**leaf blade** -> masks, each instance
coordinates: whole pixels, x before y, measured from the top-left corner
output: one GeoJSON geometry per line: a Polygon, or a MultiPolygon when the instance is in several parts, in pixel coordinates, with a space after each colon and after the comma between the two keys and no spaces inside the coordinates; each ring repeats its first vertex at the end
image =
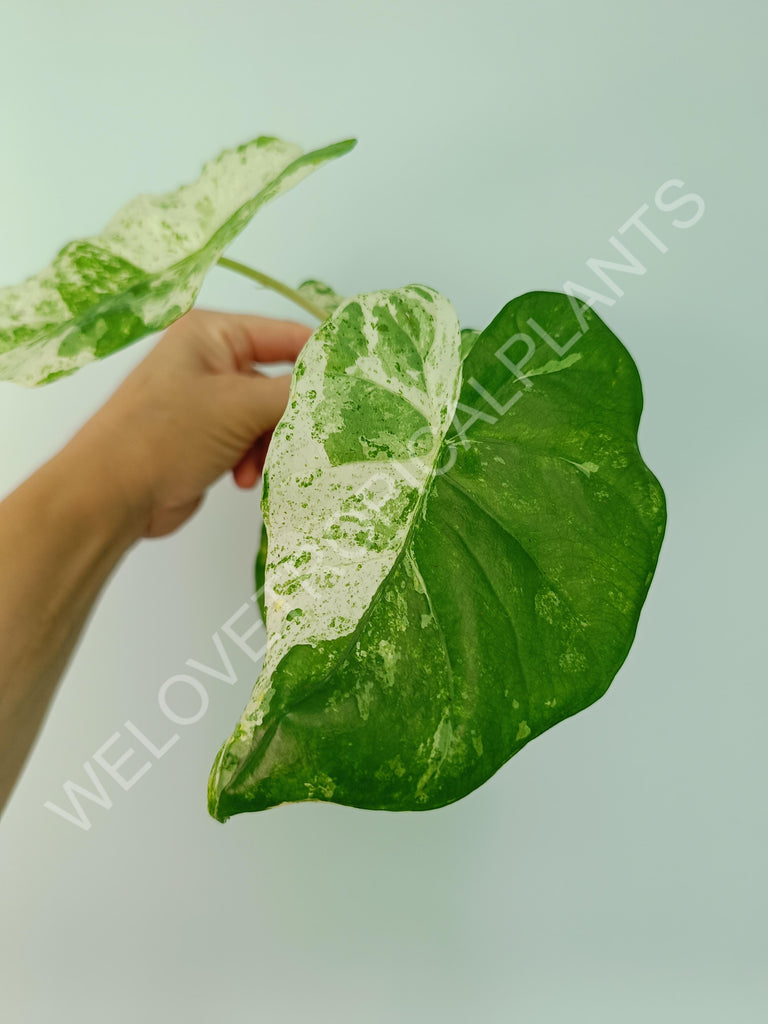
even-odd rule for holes
{"type": "Polygon", "coordinates": [[[206,274],[226,246],[241,232],[262,205],[293,187],[311,172],[353,148],[356,140],[345,140],[305,154],[294,144],[263,136],[223,152],[205,164],[197,181],[164,194],[141,194],[120,208],[100,234],[72,241],[59,250],[49,266],[18,285],[0,288],[0,379],[32,387],[50,382],[169,325],[192,307],[206,274]]]}
{"type": "Polygon", "coordinates": [[[484,413],[445,440],[446,470],[430,478],[421,513],[389,573],[351,634],[289,648],[273,671],[274,704],[229,765],[226,781],[212,773],[208,807],[218,819],[288,801],[321,799],[360,807],[423,811],[465,797],[538,735],[597,700],[610,684],[629,651],[661,547],[666,519],[663,490],[640,456],[636,435],[643,403],[639,375],[626,349],[592,310],[580,311],[587,328],[574,351],[563,351],[574,332],[571,298],[553,293],[529,293],[509,303],[478,338],[464,364],[460,405],[484,413]],[[550,339],[513,363],[508,340],[531,341],[533,319],[550,339]]]}

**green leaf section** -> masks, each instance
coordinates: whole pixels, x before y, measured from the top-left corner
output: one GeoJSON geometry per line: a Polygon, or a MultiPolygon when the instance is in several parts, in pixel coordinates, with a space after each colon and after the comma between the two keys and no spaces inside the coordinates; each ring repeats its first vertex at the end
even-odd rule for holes
{"type": "Polygon", "coordinates": [[[481,332],[472,328],[465,328],[461,330],[461,357],[463,361],[474,346],[475,343],[479,337],[481,332]]]}
{"type": "Polygon", "coordinates": [[[259,548],[257,552],[254,575],[255,579],[255,586],[256,602],[263,622],[266,626],[266,609],[265,592],[266,570],[268,539],[265,525],[262,523],[259,548]]]}
{"type": "MultiPolygon", "coordinates": [[[[559,293],[533,292],[509,302],[471,348],[463,364],[439,380],[449,398],[462,380],[457,402],[430,398],[432,444],[425,458],[404,433],[396,445],[378,407],[360,434],[358,372],[375,349],[393,346],[392,372],[377,381],[403,397],[398,385],[419,376],[413,351],[429,351],[427,318],[410,317],[406,306],[420,290],[437,306],[437,293],[415,286],[386,295],[396,323],[372,313],[382,293],[347,300],[310,340],[294,375],[292,400],[270,448],[263,505],[271,549],[266,559],[268,645],[264,668],[240,723],[217,756],[209,782],[209,810],[217,818],[311,798],[372,809],[427,810],[459,800],[484,782],[529,741],[601,697],[629,652],[666,528],[664,494],[639,453],[636,439],[643,397],[637,371],[626,349],[592,310],[559,293]],[[336,410],[318,417],[321,473],[294,473],[328,387],[336,410]],[[422,467],[405,490],[390,487],[398,473],[379,479],[379,471],[405,465],[403,452],[422,467]],[[311,363],[319,369],[307,391],[301,387],[311,363]],[[310,545],[303,542],[303,530],[317,523],[310,545]],[[293,513],[305,504],[310,514],[296,523],[293,513]],[[333,471],[337,490],[318,482],[333,471]],[[345,436],[344,445],[327,444],[334,432],[345,436]],[[408,351],[398,329],[414,338],[408,351]],[[367,443],[380,430],[382,448],[367,443]]],[[[464,341],[453,324],[449,332],[458,348],[464,341]]]]}
{"type": "Polygon", "coordinates": [[[0,289],[0,378],[30,387],[70,374],[87,363],[106,356],[151,333],[166,328],[193,306],[207,271],[263,204],[282,194],[325,163],[348,152],[356,143],[352,138],[306,154],[295,144],[264,136],[226,151],[205,164],[198,180],[169,193],[138,196],[120,209],[101,234],[73,241],[62,248],[47,268],[18,285],[0,289]]]}

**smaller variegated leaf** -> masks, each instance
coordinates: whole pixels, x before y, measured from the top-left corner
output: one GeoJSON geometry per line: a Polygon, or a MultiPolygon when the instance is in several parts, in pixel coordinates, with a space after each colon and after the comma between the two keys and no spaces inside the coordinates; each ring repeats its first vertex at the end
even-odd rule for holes
{"type": "Polygon", "coordinates": [[[137,196],[120,209],[101,233],[65,244],[47,268],[18,285],[0,288],[0,379],[28,386],[45,384],[168,326],[192,307],[208,270],[264,203],[287,191],[324,163],[349,151],[356,144],[352,138],[306,154],[295,144],[269,137],[260,137],[223,153],[205,164],[198,180],[166,194],[137,196]]]}
{"type": "Polygon", "coordinates": [[[309,279],[299,285],[297,292],[306,300],[312,303],[315,308],[324,313],[326,317],[331,315],[340,304],[345,300],[329,286],[317,280],[309,279]]]}

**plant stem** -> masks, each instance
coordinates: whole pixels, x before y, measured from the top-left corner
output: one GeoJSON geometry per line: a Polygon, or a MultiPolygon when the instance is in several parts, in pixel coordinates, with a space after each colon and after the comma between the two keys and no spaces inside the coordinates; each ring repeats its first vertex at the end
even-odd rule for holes
{"type": "Polygon", "coordinates": [[[299,292],[276,279],[234,260],[221,256],[217,262],[224,267],[240,273],[277,292],[300,306],[321,321],[326,319],[327,315],[324,311],[302,296],[299,292]]]}

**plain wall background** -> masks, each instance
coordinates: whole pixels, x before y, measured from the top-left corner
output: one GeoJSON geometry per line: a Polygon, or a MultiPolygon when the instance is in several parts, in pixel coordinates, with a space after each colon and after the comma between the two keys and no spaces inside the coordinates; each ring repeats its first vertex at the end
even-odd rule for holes
{"type": "MultiPolygon", "coordinates": [[[[765,453],[766,8],[762,2],[535,3],[365,2],[200,3],[135,0],[130,4],[32,2],[0,15],[0,284],[13,284],[42,269],[65,242],[100,231],[119,207],[140,192],[164,192],[191,181],[220,150],[268,133],[313,147],[356,135],[359,147],[262,210],[226,253],[293,283],[316,275],[346,294],[422,281],[447,294],[465,325],[484,327],[510,297],[591,279],[585,260],[613,255],[608,239],[645,202],[648,223],[670,248],[662,255],[635,234],[624,241],[648,266],[645,276],[619,278],[625,292],[612,308],[595,307],[635,356],[645,388],[641,451],[666,490],[670,520],[660,562],[630,656],[603,700],[534,741],[472,796],[439,811],[392,815],[312,802],[216,823],[206,815],[205,786],[212,759],[243,708],[257,672],[244,653],[234,657],[239,682],[231,687],[209,680],[209,712],[127,793],[111,782],[112,810],[87,804],[93,828],[82,832],[42,807],[47,799],[64,805],[63,781],[86,781],[82,765],[129,718],[150,734],[170,731],[157,710],[157,689],[190,658],[215,664],[211,636],[249,597],[260,522],[257,492],[243,493],[222,479],[192,521],[171,539],[144,542],[129,554],[103,593],[0,828],[0,1015],[9,1023],[233,1020],[378,1024],[401,1021],[633,1024],[758,1022],[768,1014],[766,860],[765,453]],[[673,177],[704,198],[707,212],[695,227],[678,231],[653,205],[654,190],[673,177]]],[[[153,345],[158,336],[36,392],[0,383],[0,493],[5,494],[59,448],[153,345]]],[[[310,320],[285,301],[220,268],[210,271],[197,305],[310,320]]]]}

